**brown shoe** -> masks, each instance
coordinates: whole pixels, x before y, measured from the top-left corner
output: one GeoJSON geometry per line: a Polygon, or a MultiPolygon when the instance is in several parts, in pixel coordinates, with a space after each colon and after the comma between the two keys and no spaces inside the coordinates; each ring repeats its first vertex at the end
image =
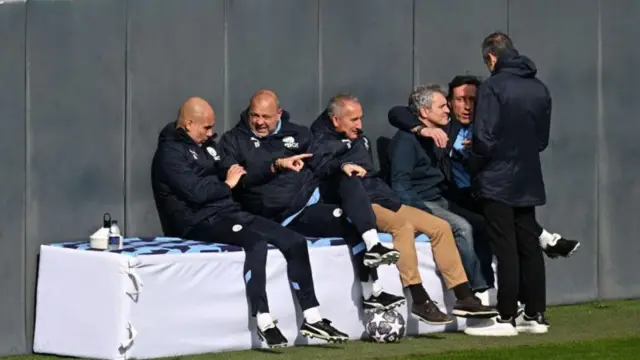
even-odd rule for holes
{"type": "Polygon", "coordinates": [[[422,304],[412,304],[411,313],[420,320],[426,323],[434,325],[443,325],[448,324],[453,322],[453,319],[438,308],[437,303],[431,300],[429,300],[422,304]]]}

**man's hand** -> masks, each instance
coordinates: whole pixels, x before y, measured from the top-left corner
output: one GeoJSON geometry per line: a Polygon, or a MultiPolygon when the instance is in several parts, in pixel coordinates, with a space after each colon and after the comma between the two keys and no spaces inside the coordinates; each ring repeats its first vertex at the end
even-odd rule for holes
{"type": "Polygon", "coordinates": [[[360,177],[364,177],[367,173],[365,169],[358,165],[351,163],[347,163],[342,166],[342,169],[344,173],[348,176],[356,175],[360,177]]]}
{"type": "Polygon", "coordinates": [[[241,166],[237,164],[235,164],[231,166],[227,172],[226,177],[225,183],[232,189],[237,185],[241,177],[247,173],[245,169],[241,166]]]}
{"type": "Polygon", "coordinates": [[[461,143],[464,149],[470,149],[472,145],[472,140],[469,138],[464,138],[461,143]]]}
{"type": "Polygon", "coordinates": [[[448,140],[448,136],[442,129],[436,128],[428,128],[424,127],[420,132],[420,136],[427,138],[432,138],[437,147],[442,148],[446,148],[448,140]]]}
{"type": "Polygon", "coordinates": [[[287,169],[298,172],[304,167],[304,160],[313,156],[313,154],[307,153],[297,155],[286,158],[277,159],[275,163],[275,170],[283,169],[287,169]]]}

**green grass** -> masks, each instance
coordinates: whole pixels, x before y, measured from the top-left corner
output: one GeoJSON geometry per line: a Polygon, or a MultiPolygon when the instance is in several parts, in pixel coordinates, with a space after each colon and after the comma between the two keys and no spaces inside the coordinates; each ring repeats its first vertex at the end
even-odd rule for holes
{"type": "MultiPolygon", "coordinates": [[[[552,325],[548,334],[538,335],[522,334],[512,338],[498,338],[470,337],[460,333],[439,333],[407,338],[396,344],[375,344],[367,342],[355,341],[339,345],[303,346],[271,351],[267,350],[255,350],[170,358],[184,360],[241,360],[258,358],[268,360],[300,360],[327,359],[333,360],[352,359],[403,359],[407,360],[432,359],[542,359],[547,360],[584,359],[640,359],[640,300],[602,302],[550,308],[547,314],[548,320],[552,325]]],[[[60,357],[28,355],[3,358],[9,360],[54,360],[60,357]]]]}

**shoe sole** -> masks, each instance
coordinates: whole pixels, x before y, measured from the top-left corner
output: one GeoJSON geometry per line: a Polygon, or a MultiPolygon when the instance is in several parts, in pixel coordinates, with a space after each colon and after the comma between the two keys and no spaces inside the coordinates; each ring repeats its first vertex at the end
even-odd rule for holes
{"type": "Polygon", "coordinates": [[[392,252],[388,253],[381,257],[377,259],[365,259],[363,262],[365,266],[370,267],[377,267],[383,265],[392,265],[396,264],[400,256],[399,252],[395,251],[397,252],[392,252]]]}
{"type": "Polygon", "coordinates": [[[456,309],[452,310],[452,315],[459,317],[468,318],[489,318],[494,317],[499,315],[498,311],[487,311],[475,312],[456,309]]]}
{"type": "Polygon", "coordinates": [[[572,256],[577,251],[581,244],[578,242],[574,247],[566,256],[566,258],[568,258],[572,256]]]}
{"type": "Polygon", "coordinates": [[[367,304],[368,308],[363,308],[364,313],[370,313],[375,312],[379,310],[385,310],[385,311],[393,309],[401,306],[406,303],[406,299],[404,299],[395,302],[386,306],[382,306],[382,305],[378,303],[372,304],[367,304]]]}
{"type": "Polygon", "coordinates": [[[349,340],[348,339],[347,337],[337,337],[327,336],[316,334],[306,330],[301,330],[300,333],[302,336],[313,339],[318,339],[326,341],[330,343],[345,343],[349,340]]]}
{"type": "Polygon", "coordinates": [[[454,320],[452,319],[448,321],[444,322],[435,322],[429,321],[425,319],[420,316],[413,313],[411,313],[412,316],[418,320],[430,325],[445,325],[453,323],[454,320]]]}
{"type": "Polygon", "coordinates": [[[467,327],[464,331],[465,334],[470,336],[474,336],[495,337],[507,337],[516,336],[518,335],[518,331],[514,329],[514,331],[508,331],[489,333],[477,333],[469,332],[467,327]]]}
{"type": "Polygon", "coordinates": [[[520,333],[535,334],[544,334],[548,332],[548,326],[543,326],[535,328],[524,326],[525,327],[520,326],[516,326],[516,330],[520,333]]]}

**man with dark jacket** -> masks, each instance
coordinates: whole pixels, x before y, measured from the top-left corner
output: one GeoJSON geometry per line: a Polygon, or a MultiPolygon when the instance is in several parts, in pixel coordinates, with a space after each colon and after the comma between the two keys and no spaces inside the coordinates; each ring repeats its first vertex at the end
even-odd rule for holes
{"type": "Polygon", "coordinates": [[[404,205],[390,187],[379,176],[372,159],[370,140],[362,133],[362,106],[356,97],[346,94],[340,94],[331,98],[325,111],[314,121],[311,128],[323,158],[322,164],[316,171],[329,190],[332,184],[346,177],[365,191],[371,203],[379,230],[392,233],[395,247],[400,250],[401,256],[397,264],[403,286],[409,289],[413,299],[412,314],[421,320],[431,324],[443,324],[453,321],[450,317],[440,311],[424,289],[417,265],[417,257],[414,238],[416,230],[430,236],[435,261],[445,280],[447,287],[453,291],[457,299],[453,311],[454,315],[465,317],[493,316],[497,313],[492,309],[483,305],[473,294],[464,271],[450,228],[446,222],[414,207],[404,205]]]}
{"type": "MultiPolygon", "coordinates": [[[[391,125],[405,131],[409,131],[421,136],[434,139],[437,146],[446,143],[440,163],[446,182],[444,197],[463,208],[476,213],[481,213],[478,203],[472,196],[469,157],[477,89],[481,83],[477,77],[470,75],[459,75],[454,77],[448,85],[448,104],[451,111],[449,122],[442,130],[438,128],[425,128],[415,115],[411,114],[409,108],[398,107],[389,117],[391,125]]],[[[536,232],[541,246],[546,255],[551,258],[569,257],[577,250],[580,245],[579,241],[566,239],[557,233],[550,233],[538,224],[536,232]]],[[[484,275],[490,278],[487,272],[494,271],[482,261],[484,275]]],[[[475,231],[478,226],[485,228],[484,220],[481,224],[471,223],[475,231]]],[[[481,259],[487,256],[486,254],[478,254],[481,259]]],[[[481,248],[476,248],[477,251],[485,251],[481,248]]]]}
{"type": "Polygon", "coordinates": [[[538,226],[535,216],[535,207],[547,203],[539,153],[548,146],[551,115],[551,97],[547,88],[536,76],[537,71],[533,62],[525,56],[520,55],[507,35],[502,33],[493,33],[484,40],[482,46],[483,58],[492,75],[478,88],[478,94],[472,141],[472,167],[473,179],[472,188],[475,196],[480,200],[497,261],[499,286],[498,291],[498,310],[500,314],[494,323],[482,328],[469,329],[467,333],[471,335],[516,335],[520,332],[545,333],[549,329],[544,317],[546,306],[546,289],[544,260],[536,233],[538,226]],[[517,303],[520,291],[524,291],[525,307],[522,323],[516,329],[517,303]]]}
{"type": "Polygon", "coordinates": [[[325,202],[321,197],[318,180],[312,170],[321,159],[315,152],[313,139],[308,128],[289,122],[289,115],[281,109],[276,94],[268,90],[260,90],[252,97],[248,109],[243,113],[239,122],[235,127],[223,135],[220,145],[224,153],[246,169],[247,173],[233,193],[246,210],[275,221],[303,235],[313,237],[342,237],[349,243],[358,270],[363,292],[365,310],[376,308],[388,309],[401,305],[405,298],[386,293],[378,283],[376,267],[383,264],[394,264],[399,257],[398,251],[387,247],[380,243],[375,224],[375,218],[365,194],[351,188],[348,182],[340,183],[340,206],[325,202]]]}
{"type": "Polygon", "coordinates": [[[272,221],[242,211],[239,205],[232,198],[231,191],[246,174],[246,169],[221,155],[214,142],[207,142],[212,137],[215,120],[214,111],[206,101],[200,98],[190,98],[181,107],[178,120],[169,124],[162,130],[152,164],[152,185],[156,204],[165,235],[181,237],[200,241],[225,243],[242,247],[246,253],[244,278],[253,316],[257,318],[258,334],[269,347],[285,347],[288,342],[276,325],[269,312],[266,290],[266,275],[267,245],[271,244],[278,248],[287,260],[288,274],[305,319],[300,330],[302,335],[330,341],[345,341],[349,337],[332,326],[330,321],[322,318],[318,309],[319,304],[315,294],[306,238],[272,221]]]}
{"type": "MultiPolygon", "coordinates": [[[[486,291],[495,284],[491,267],[492,258],[486,234],[482,230],[483,220],[481,215],[466,211],[444,197],[446,186],[445,177],[439,165],[445,155],[432,139],[418,137],[408,131],[398,130],[394,136],[389,147],[391,186],[405,203],[431,212],[450,224],[467,275],[474,291],[480,294],[487,295],[486,291]],[[485,247],[485,251],[478,252],[474,249],[485,247]],[[487,254],[483,258],[479,258],[478,254],[487,254]]],[[[436,85],[418,86],[410,95],[410,108],[396,107],[390,110],[389,118],[399,117],[412,118],[418,117],[423,126],[434,129],[444,126],[448,121],[449,111],[446,101],[446,96],[441,88],[436,85]]]]}

